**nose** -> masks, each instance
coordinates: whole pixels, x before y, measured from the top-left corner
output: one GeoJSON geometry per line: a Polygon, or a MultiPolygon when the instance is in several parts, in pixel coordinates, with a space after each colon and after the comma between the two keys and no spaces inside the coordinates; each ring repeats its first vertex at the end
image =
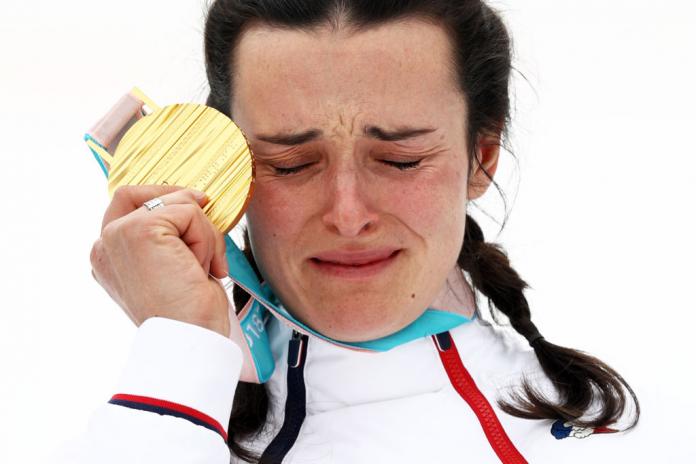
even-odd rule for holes
{"type": "Polygon", "coordinates": [[[369,186],[361,183],[356,169],[352,167],[333,172],[329,177],[325,193],[326,209],[322,217],[323,223],[334,232],[344,237],[355,237],[373,230],[378,224],[378,214],[371,208],[369,200],[369,186]]]}

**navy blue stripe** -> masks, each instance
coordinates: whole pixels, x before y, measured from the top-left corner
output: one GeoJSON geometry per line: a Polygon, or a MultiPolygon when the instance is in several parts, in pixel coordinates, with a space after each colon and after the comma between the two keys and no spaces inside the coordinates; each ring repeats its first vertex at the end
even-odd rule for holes
{"type": "Polygon", "coordinates": [[[443,332],[435,335],[436,340],[439,347],[441,351],[447,351],[451,348],[452,344],[452,339],[450,334],[447,330],[447,332],[443,332]]]}
{"type": "Polygon", "coordinates": [[[287,395],[284,422],[279,432],[266,449],[259,460],[259,464],[280,464],[296,441],[306,415],[306,393],[303,374],[307,351],[308,339],[306,335],[300,336],[295,332],[289,344],[288,354],[287,395]]]}
{"type": "Polygon", "coordinates": [[[201,420],[181,412],[172,409],[151,405],[136,402],[121,400],[117,400],[111,399],[108,403],[133,409],[151,412],[159,414],[181,418],[195,424],[206,428],[213,431],[219,435],[219,431],[211,425],[201,420]]]}

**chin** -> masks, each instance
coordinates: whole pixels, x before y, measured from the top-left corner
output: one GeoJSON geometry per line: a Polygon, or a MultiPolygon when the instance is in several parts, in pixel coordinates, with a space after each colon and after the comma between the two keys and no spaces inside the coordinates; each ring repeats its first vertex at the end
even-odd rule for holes
{"type": "Polygon", "coordinates": [[[310,326],[319,332],[333,339],[348,342],[358,342],[378,339],[401,330],[419,316],[415,315],[411,318],[405,318],[403,312],[351,310],[347,308],[343,310],[329,313],[323,313],[314,318],[310,316],[308,320],[313,321],[310,326]]]}

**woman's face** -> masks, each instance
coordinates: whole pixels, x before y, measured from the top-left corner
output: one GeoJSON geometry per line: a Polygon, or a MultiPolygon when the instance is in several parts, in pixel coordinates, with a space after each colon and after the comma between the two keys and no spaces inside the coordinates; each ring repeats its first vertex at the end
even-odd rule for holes
{"type": "Polygon", "coordinates": [[[232,115],[247,136],[256,160],[255,191],[247,212],[248,228],[254,257],[266,282],[294,316],[326,335],[349,342],[377,338],[399,330],[420,316],[440,291],[457,258],[463,239],[467,199],[466,103],[455,82],[447,34],[437,26],[416,20],[406,20],[360,31],[320,29],[311,32],[256,25],[245,31],[236,49],[232,115]]]}

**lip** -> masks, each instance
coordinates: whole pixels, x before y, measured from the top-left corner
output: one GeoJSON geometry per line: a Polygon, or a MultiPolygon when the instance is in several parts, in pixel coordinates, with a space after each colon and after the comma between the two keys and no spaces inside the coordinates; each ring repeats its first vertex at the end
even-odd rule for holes
{"type": "Polygon", "coordinates": [[[336,250],[321,253],[314,256],[309,259],[311,266],[324,274],[331,276],[350,279],[362,279],[375,276],[391,265],[396,259],[400,253],[401,249],[389,248],[352,251],[336,250]]]}
{"type": "Polygon", "coordinates": [[[356,250],[352,251],[348,250],[335,250],[319,253],[311,258],[314,259],[335,264],[348,265],[362,265],[386,259],[399,250],[395,248],[374,248],[376,249],[356,250]]]}

